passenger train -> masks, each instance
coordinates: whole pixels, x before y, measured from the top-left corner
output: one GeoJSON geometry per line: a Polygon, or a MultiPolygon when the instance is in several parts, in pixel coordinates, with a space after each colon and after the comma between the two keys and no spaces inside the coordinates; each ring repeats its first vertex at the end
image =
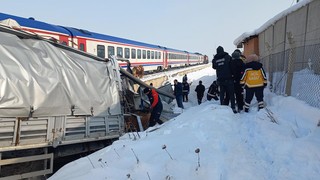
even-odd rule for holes
{"type": "MultiPolygon", "coordinates": [[[[169,48],[162,46],[145,43],[107,35],[97,33],[77,28],[54,25],[39,21],[37,21],[32,18],[24,18],[6,14],[0,12],[0,21],[7,21],[14,20],[19,24],[21,29],[61,43],[95,55],[102,58],[109,58],[113,55],[122,58],[129,59],[132,66],[137,66],[142,65],[145,71],[163,70],[174,67],[186,66],[205,63],[207,56],[197,53],[193,53],[186,51],[169,48]]],[[[121,67],[126,68],[127,63],[123,62],[119,62],[121,67]]]]}

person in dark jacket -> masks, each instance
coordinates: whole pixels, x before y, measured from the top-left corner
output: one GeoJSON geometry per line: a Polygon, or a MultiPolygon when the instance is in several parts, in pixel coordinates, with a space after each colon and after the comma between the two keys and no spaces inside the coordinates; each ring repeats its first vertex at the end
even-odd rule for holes
{"type": "Polygon", "coordinates": [[[243,75],[245,69],[245,65],[243,61],[240,56],[242,55],[238,52],[240,52],[237,48],[232,54],[232,60],[235,67],[234,74],[234,89],[236,101],[237,107],[238,112],[241,112],[243,109],[244,104],[243,89],[243,85],[239,83],[243,75]]]}
{"type": "Polygon", "coordinates": [[[234,67],[233,63],[231,61],[231,57],[228,53],[224,51],[223,47],[219,46],[217,49],[217,53],[212,61],[212,68],[216,70],[217,80],[218,84],[220,88],[220,104],[222,105],[226,105],[226,102],[224,102],[226,94],[226,92],[229,96],[229,98],[231,103],[231,107],[234,113],[238,113],[237,112],[235,108],[234,85],[233,79],[234,67]]]}
{"type": "Polygon", "coordinates": [[[200,80],[198,85],[196,87],[195,91],[197,92],[197,96],[198,104],[200,105],[202,101],[202,99],[204,95],[205,90],[205,86],[203,85],[201,80],[200,80]]]}
{"type": "Polygon", "coordinates": [[[146,87],[143,92],[148,96],[150,103],[150,107],[151,115],[149,121],[149,127],[156,125],[156,123],[160,124],[164,123],[158,118],[160,118],[162,110],[163,110],[163,106],[160,98],[159,95],[154,88],[150,89],[151,88],[146,87]]]}
{"type": "Polygon", "coordinates": [[[185,74],[182,79],[182,82],[186,81],[187,83],[188,77],[187,79],[187,74],[185,74]]]}
{"type": "Polygon", "coordinates": [[[254,94],[258,102],[258,110],[264,108],[263,93],[264,88],[267,86],[267,80],[265,72],[262,65],[259,61],[259,59],[257,55],[256,54],[252,54],[248,56],[247,61],[246,68],[244,73],[241,79],[240,83],[244,85],[246,91],[244,108],[245,112],[249,112],[250,103],[253,98],[254,94]]]}
{"type": "Polygon", "coordinates": [[[220,99],[218,97],[219,93],[219,89],[216,79],[210,86],[207,93],[207,100],[209,100],[209,102],[212,98],[217,101],[218,100],[220,99]]]}
{"type": "Polygon", "coordinates": [[[183,84],[183,102],[188,102],[188,95],[190,90],[190,86],[188,82],[187,81],[183,81],[182,86],[183,84]]]}
{"type": "Polygon", "coordinates": [[[179,107],[183,109],[184,109],[183,102],[182,103],[183,99],[183,88],[182,83],[178,82],[178,81],[176,78],[174,81],[174,96],[176,97],[176,101],[178,106],[179,107]]]}

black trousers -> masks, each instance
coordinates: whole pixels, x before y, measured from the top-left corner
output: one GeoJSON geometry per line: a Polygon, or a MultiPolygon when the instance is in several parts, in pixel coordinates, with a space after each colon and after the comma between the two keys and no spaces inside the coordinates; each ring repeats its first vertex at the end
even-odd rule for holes
{"type": "Polygon", "coordinates": [[[210,101],[212,100],[210,99],[213,99],[217,101],[218,100],[220,99],[216,96],[218,95],[212,95],[212,96],[208,94],[207,95],[207,100],[210,101]]]}
{"type": "Polygon", "coordinates": [[[234,84],[233,80],[222,80],[224,81],[219,81],[220,91],[220,104],[223,105],[228,105],[230,100],[231,105],[231,108],[234,109],[235,109],[235,105],[234,88],[234,84]],[[226,97],[226,93],[228,94],[229,98],[229,99],[227,103],[225,99],[226,97]]]}
{"type": "Polygon", "coordinates": [[[234,87],[235,93],[236,102],[238,109],[239,110],[243,110],[244,103],[243,90],[242,85],[239,83],[234,83],[234,87]]]}
{"type": "Polygon", "coordinates": [[[188,93],[183,93],[183,102],[188,102],[188,93]]]}
{"type": "Polygon", "coordinates": [[[160,124],[164,123],[158,118],[160,118],[162,110],[162,106],[161,108],[155,109],[152,110],[151,115],[149,121],[149,127],[151,127],[155,125],[156,125],[156,123],[160,124]]]}
{"type": "Polygon", "coordinates": [[[249,106],[253,98],[253,96],[255,96],[259,104],[262,102],[263,102],[263,97],[264,97],[263,93],[264,87],[258,87],[254,88],[246,88],[245,106],[245,108],[249,108],[249,106]]]}
{"type": "Polygon", "coordinates": [[[204,94],[197,94],[198,105],[199,104],[200,105],[202,101],[204,94]]]}

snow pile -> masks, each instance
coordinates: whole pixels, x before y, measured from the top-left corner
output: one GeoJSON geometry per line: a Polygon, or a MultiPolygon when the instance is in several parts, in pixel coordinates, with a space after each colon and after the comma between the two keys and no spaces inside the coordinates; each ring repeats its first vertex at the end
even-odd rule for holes
{"type": "MultiPolygon", "coordinates": [[[[320,175],[320,129],[317,125],[320,118],[320,109],[314,108],[292,97],[277,96],[265,90],[265,100],[268,107],[257,112],[257,104],[253,102],[249,113],[234,114],[230,107],[219,105],[218,101],[206,101],[198,106],[194,89],[200,79],[207,88],[216,77],[211,67],[203,70],[188,74],[188,78],[192,83],[191,88],[190,101],[184,104],[186,108],[180,115],[155,128],[150,128],[144,132],[139,132],[140,138],[134,139],[132,133],[126,134],[109,146],[88,156],[67,164],[50,178],[50,180],[85,180],[89,179],[100,180],[110,179],[115,180],[125,179],[140,180],[161,180],[165,179],[188,180],[241,179],[251,180],[264,179],[289,179],[293,180],[310,179],[318,179],[320,175]]],[[[179,80],[183,77],[175,77],[179,80]]]]}

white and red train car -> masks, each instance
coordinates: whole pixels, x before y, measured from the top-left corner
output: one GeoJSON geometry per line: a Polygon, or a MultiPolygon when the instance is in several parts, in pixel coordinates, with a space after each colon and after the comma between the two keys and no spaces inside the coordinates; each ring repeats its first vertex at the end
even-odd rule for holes
{"type": "MultiPolygon", "coordinates": [[[[167,69],[173,67],[179,67],[205,63],[205,56],[198,53],[192,53],[185,51],[175,49],[167,48],[163,46],[155,45],[131,40],[97,33],[75,28],[54,25],[28,18],[24,18],[1,13],[0,14],[0,21],[8,19],[13,19],[20,25],[23,30],[35,33],[46,38],[53,38],[61,43],[78,49],[95,55],[102,58],[108,58],[113,55],[130,60],[132,66],[137,66],[142,65],[145,71],[150,71],[167,69]]],[[[128,65],[123,62],[119,62],[120,66],[124,68],[128,65]]]]}

